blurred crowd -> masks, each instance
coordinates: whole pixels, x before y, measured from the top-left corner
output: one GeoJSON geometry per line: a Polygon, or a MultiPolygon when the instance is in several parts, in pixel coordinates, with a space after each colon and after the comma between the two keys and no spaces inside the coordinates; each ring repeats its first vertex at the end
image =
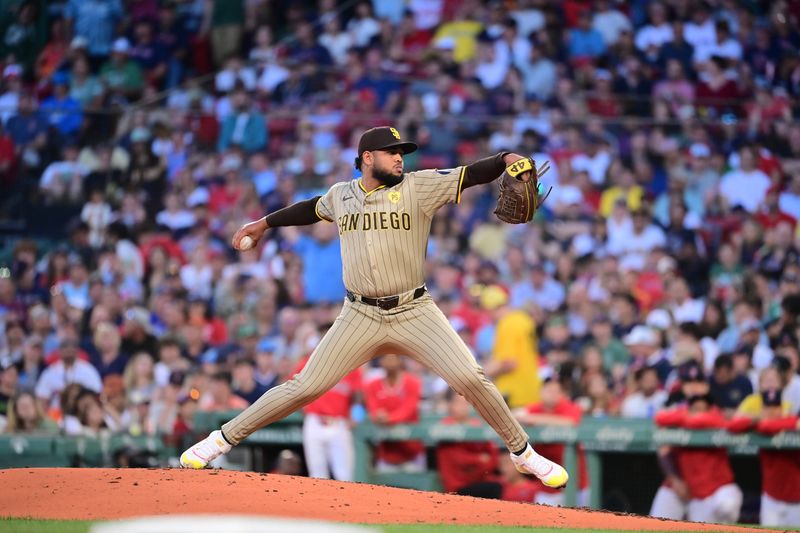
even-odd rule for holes
{"type": "MultiPolygon", "coordinates": [[[[191,431],[194,410],[238,410],[292,375],[336,317],[344,296],[336,226],[328,224],[270,230],[256,250],[233,252],[228,239],[241,224],[357,176],[355,142],[365,128],[391,124],[421,149],[405,158],[406,169],[453,167],[504,150],[551,162],[543,181],[554,191],[534,223],[518,227],[500,224],[493,215],[495,186],[470,188],[434,220],[427,256],[428,289],[514,409],[524,410],[543,401],[542,383],[556,381],[582,417],[652,417],[661,409],[687,400],[681,385],[689,374],[708,383],[712,403],[731,418],[750,395],[780,393],[789,417],[800,411],[800,262],[800,129],[796,105],[800,90],[800,3],[783,1],[392,0],[292,2],[288,0],[32,0],[4,2],[0,20],[0,199],[3,232],[10,234],[0,260],[0,416],[7,432],[164,434],[175,441],[191,431]],[[764,375],[774,370],[779,377],[764,390],[764,375]]],[[[420,379],[419,410],[445,414],[447,385],[409,360],[404,367],[420,379]]],[[[384,375],[377,363],[364,376],[384,375]]]]}

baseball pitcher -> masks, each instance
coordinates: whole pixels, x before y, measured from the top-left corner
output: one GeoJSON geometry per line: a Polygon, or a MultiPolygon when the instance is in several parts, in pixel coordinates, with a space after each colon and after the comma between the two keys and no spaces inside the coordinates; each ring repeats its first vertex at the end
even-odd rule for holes
{"type": "Polygon", "coordinates": [[[253,247],[269,227],[311,225],[323,221],[336,224],[341,242],[344,285],[347,290],[342,311],[299,375],[267,392],[242,413],[181,454],[181,466],[200,469],[257,430],[283,418],[322,395],[352,371],[374,357],[388,353],[406,353],[442,376],[454,390],[465,397],[503,440],[518,471],[538,477],[545,486],[557,488],[565,486],[569,476],[564,468],[534,452],[520,424],[515,420],[501,395],[426,291],[424,283],[426,246],[433,216],[445,203],[459,203],[463,189],[491,182],[502,175],[500,198],[495,212],[499,219],[511,223],[529,222],[543,200],[539,195],[538,180],[548,169],[547,163],[539,170],[531,159],[511,153],[500,153],[465,166],[447,169],[404,172],[403,155],[417,150],[417,144],[402,140],[396,128],[378,127],[366,131],[360,138],[355,166],[362,172],[362,179],[336,183],[322,196],[296,203],[243,226],[232,237],[232,246],[239,250],[253,247]]]}

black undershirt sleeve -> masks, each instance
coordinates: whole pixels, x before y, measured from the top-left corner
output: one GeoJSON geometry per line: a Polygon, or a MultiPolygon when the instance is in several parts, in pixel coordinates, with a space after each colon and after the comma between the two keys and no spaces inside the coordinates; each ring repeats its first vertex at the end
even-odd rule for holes
{"type": "Polygon", "coordinates": [[[510,152],[501,152],[491,156],[477,161],[466,166],[462,187],[462,190],[472,186],[488,183],[496,179],[502,174],[506,167],[504,160],[504,156],[510,152]]]}
{"type": "Polygon", "coordinates": [[[313,224],[322,220],[317,214],[316,209],[316,204],[320,197],[320,195],[310,199],[298,202],[274,212],[266,216],[266,221],[269,227],[296,226],[300,226],[313,224]]]}

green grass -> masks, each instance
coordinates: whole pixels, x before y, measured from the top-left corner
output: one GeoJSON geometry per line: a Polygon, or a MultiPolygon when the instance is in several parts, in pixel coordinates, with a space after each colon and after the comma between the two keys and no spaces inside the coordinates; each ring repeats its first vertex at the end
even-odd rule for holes
{"type": "MultiPolygon", "coordinates": [[[[384,533],[525,533],[529,532],[542,533],[613,533],[613,530],[609,530],[562,528],[538,528],[491,526],[466,526],[421,524],[417,525],[386,525],[381,527],[384,533]]],[[[21,518],[6,518],[0,517],[0,533],[87,533],[94,521],[40,520],[21,518]]],[[[377,529],[377,525],[372,527],[377,529]]]]}
{"type": "Polygon", "coordinates": [[[39,520],[23,518],[19,519],[15,518],[4,518],[0,517],[0,532],[5,533],[88,533],[90,526],[95,522],[89,521],[51,520],[39,520]]]}

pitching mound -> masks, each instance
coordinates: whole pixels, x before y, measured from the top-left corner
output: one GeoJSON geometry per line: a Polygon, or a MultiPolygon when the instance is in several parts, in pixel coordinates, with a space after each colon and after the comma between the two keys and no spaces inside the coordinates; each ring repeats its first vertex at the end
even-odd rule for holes
{"type": "Polygon", "coordinates": [[[377,524],[398,523],[491,524],[509,526],[599,528],[618,530],[687,531],[756,531],[748,528],[694,524],[584,510],[566,509],[351,483],[267,474],[210,470],[198,471],[170,469],[0,469],[0,515],[11,517],[30,517],[40,519],[71,519],[98,520],[150,515],[208,513],[258,514],[287,517],[377,524]]]}

